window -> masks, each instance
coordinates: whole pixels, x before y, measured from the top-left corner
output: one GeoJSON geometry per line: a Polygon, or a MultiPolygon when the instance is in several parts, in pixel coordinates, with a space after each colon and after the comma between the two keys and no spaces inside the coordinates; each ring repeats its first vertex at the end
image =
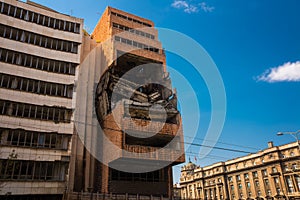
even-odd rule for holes
{"type": "Polygon", "coordinates": [[[271,190],[268,189],[267,191],[267,195],[270,196],[272,196],[271,190]]]}
{"type": "Polygon", "coordinates": [[[45,135],[43,134],[39,134],[38,141],[38,146],[44,147],[45,137],[45,135]]]}
{"type": "Polygon", "coordinates": [[[268,187],[270,184],[269,185],[269,180],[268,179],[264,179],[265,185],[266,186],[268,187]]]}
{"type": "Polygon", "coordinates": [[[276,167],[272,167],[272,171],[273,173],[277,173],[278,172],[276,167]]]}
{"type": "Polygon", "coordinates": [[[132,46],[142,49],[149,51],[156,52],[154,53],[159,53],[159,49],[158,49],[154,47],[150,46],[134,41],[120,37],[116,36],[114,37],[115,39],[115,41],[119,42],[132,46]]]}
{"type": "Polygon", "coordinates": [[[282,193],[281,192],[281,189],[280,188],[276,188],[277,195],[278,194],[282,193]]]}
{"type": "Polygon", "coordinates": [[[240,182],[238,185],[239,190],[240,189],[242,189],[242,184],[240,182]]]}
{"type": "Polygon", "coordinates": [[[67,163],[59,162],[47,162],[33,161],[11,160],[7,159],[9,160],[0,160],[0,166],[2,166],[0,170],[0,179],[5,180],[21,180],[34,181],[41,180],[46,181],[44,180],[59,181],[64,181],[65,179],[65,172],[68,166],[68,164],[67,163]]]}
{"type": "Polygon", "coordinates": [[[73,63],[69,63],[61,61],[52,60],[23,53],[0,48],[0,62],[4,62],[7,63],[21,66],[30,68],[34,68],[40,70],[56,73],[75,75],[75,71],[77,64],[73,63]]]}
{"type": "Polygon", "coordinates": [[[47,82],[31,79],[15,76],[0,73],[0,87],[5,88],[13,89],[22,91],[34,93],[43,95],[56,96],[71,98],[72,98],[73,90],[73,85],[66,85],[54,83],[47,82]]]}
{"type": "Polygon", "coordinates": [[[133,22],[141,24],[145,26],[152,27],[152,25],[138,20],[132,18],[118,13],[112,12],[111,11],[111,15],[113,15],[129,21],[133,21],[133,22]]]}
{"type": "Polygon", "coordinates": [[[297,170],[297,164],[292,164],[292,170],[295,170],[293,171],[297,170]]]}
{"type": "Polygon", "coordinates": [[[236,177],[237,181],[240,181],[241,179],[240,175],[237,175],[236,177]]]}
{"type": "Polygon", "coordinates": [[[258,187],[259,187],[259,181],[255,181],[255,186],[258,187]]]}
{"type": "Polygon", "coordinates": [[[256,172],[257,171],[253,172],[253,177],[256,178],[258,177],[258,173],[256,172]]]}
{"type": "Polygon", "coordinates": [[[275,184],[279,184],[279,178],[278,177],[274,177],[274,180],[275,184]]]}
{"type": "Polygon", "coordinates": [[[232,176],[228,177],[228,181],[231,182],[232,182],[232,177],[230,177],[232,176]]]}
{"type": "Polygon", "coordinates": [[[298,191],[300,191],[300,176],[295,174],[294,176],[296,184],[297,188],[298,186],[298,191]]]}
{"type": "Polygon", "coordinates": [[[125,31],[133,33],[140,36],[146,37],[151,39],[155,39],[155,36],[151,34],[143,32],[143,31],[132,29],[128,27],[115,23],[113,23],[113,27],[116,28],[118,28],[120,30],[125,30],[125,31]]]}
{"type": "Polygon", "coordinates": [[[18,117],[35,119],[40,120],[54,121],[56,123],[62,122],[63,123],[69,123],[71,122],[72,110],[70,109],[59,107],[40,106],[36,105],[22,103],[9,101],[1,100],[0,98],[0,115],[4,115],[18,117]]]}
{"type": "Polygon", "coordinates": [[[14,146],[25,147],[31,147],[48,148],[52,148],[64,150],[67,150],[71,137],[70,135],[54,133],[44,133],[29,131],[17,129],[0,129],[0,133],[1,139],[0,143],[4,145],[14,146]]]}
{"type": "Polygon", "coordinates": [[[286,178],[286,182],[288,187],[288,191],[289,193],[293,193],[296,191],[294,189],[292,180],[290,176],[287,176],[286,178]]]}
{"type": "Polygon", "coordinates": [[[252,187],[251,186],[250,182],[246,182],[247,189],[248,188],[252,187]]]}
{"type": "Polygon", "coordinates": [[[258,196],[261,196],[262,195],[260,190],[258,190],[257,193],[258,196]]]}
{"type": "Polygon", "coordinates": [[[34,23],[51,28],[60,30],[65,31],[67,31],[79,34],[80,32],[80,25],[79,23],[69,22],[64,21],[65,25],[63,27],[62,24],[62,20],[57,19],[39,14],[31,11],[2,2],[1,7],[1,13],[9,16],[23,20],[34,23]]]}
{"type": "Polygon", "coordinates": [[[48,37],[31,32],[22,30],[17,28],[4,25],[0,24],[0,37],[8,38],[9,39],[26,43],[46,48],[55,50],[68,52],[71,53],[78,53],[78,49],[79,43],[48,37]],[[52,45],[54,43],[57,45],[52,45]]]}
{"type": "Polygon", "coordinates": [[[202,195],[201,194],[201,189],[199,188],[198,190],[197,188],[198,196],[202,195]]]}
{"type": "Polygon", "coordinates": [[[248,179],[249,178],[249,174],[247,173],[245,173],[244,176],[245,179],[248,179]]]}
{"type": "Polygon", "coordinates": [[[267,175],[267,170],[265,168],[263,171],[262,169],[262,174],[263,176],[267,176],[268,174],[267,175]]]}

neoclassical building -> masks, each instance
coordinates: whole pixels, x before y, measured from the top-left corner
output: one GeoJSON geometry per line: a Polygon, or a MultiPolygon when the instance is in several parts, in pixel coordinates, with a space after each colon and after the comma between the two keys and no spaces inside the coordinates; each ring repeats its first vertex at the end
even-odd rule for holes
{"type": "Polygon", "coordinates": [[[281,146],[273,146],[273,142],[268,142],[268,148],[255,153],[223,162],[216,163],[212,165],[204,167],[197,166],[191,162],[181,168],[180,187],[180,194],[182,199],[250,199],[300,199],[300,151],[297,142],[283,145],[281,146]]]}

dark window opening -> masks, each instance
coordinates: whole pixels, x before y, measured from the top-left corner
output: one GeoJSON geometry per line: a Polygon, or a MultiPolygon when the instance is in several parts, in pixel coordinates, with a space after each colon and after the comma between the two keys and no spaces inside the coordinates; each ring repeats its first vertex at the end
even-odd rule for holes
{"type": "Polygon", "coordinates": [[[0,100],[0,115],[5,115],[10,116],[21,117],[40,120],[53,121],[56,123],[62,122],[63,123],[69,123],[71,122],[72,110],[70,109],[58,107],[42,106],[29,104],[13,102],[12,101],[0,100]]]}
{"type": "Polygon", "coordinates": [[[0,48],[0,62],[3,62],[16,65],[30,68],[34,68],[40,70],[56,73],[64,74],[75,75],[75,72],[77,64],[60,61],[53,60],[35,56],[23,53],[0,48]]]}
{"type": "MultiPolygon", "coordinates": [[[[149,147],[157,147],[162,148],[166,146],[169,142],[171,142],[174,137],[170,135],[157,134],[151,137],[147,137],[147,133],[145,132],[130,130],[126,130],[125,139],[125,144],[128,145],[135,145],[149,147]],[[134,135],[136,136],[138,137],[134,137],[134,135]],[[140,137],[137,136],[141,135],[140,136],[140,137]]],[[[152,133],[148,133],[148,135],[150,134],[152,133]]]]}
{"type": "Polygon", "coordinates": [[[0,5],[0,10],[1,14],[7,15],[13,17],[40,25],[59,30],[66,31],[78,34],[80,33],[80,23],[77,23],[64,21],[50,17],[46,16],[18,7],[2,2],[0,5]],[[62,23],[69,24],[70,28],[66,28],[66,26],[61,25],[62,23]]]}
{"type": "Polygon", "coordinates": [[[164,182],[168,180],[168,174],[166,169],[159,170],[151,172],[143,173],[130,173],[119,171],[114,169],[110,169],[110,172],[109,179],[112,181],[116,180],[121,181],[133,181],[152,182],[164,182]]]}
{"type": "Polygon", "coordinates": [[[0,179],[5,180],[20,180],[35,181],[39,180],[50,181],[63,181],[65,180],[65,176],[67,172],[68,167],[68,163],[60,162],[43,162],[33,161],[13,160],[8,159],[6,160],[0,160],[0,179]]]}

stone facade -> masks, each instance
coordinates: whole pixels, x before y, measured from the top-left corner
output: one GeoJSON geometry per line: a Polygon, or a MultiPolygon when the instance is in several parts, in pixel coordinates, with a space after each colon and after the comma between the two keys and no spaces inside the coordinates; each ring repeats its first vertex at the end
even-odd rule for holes
{"type": "Polygon", "coordinates": [[[190,162],[181,169],[180,185],[181,197],[183,199],[268,199],[300,199],[300,152],[297,142],[275,147],[271,141],[268,148],[253,154],[204,167],[197,166],[190,162]]]}

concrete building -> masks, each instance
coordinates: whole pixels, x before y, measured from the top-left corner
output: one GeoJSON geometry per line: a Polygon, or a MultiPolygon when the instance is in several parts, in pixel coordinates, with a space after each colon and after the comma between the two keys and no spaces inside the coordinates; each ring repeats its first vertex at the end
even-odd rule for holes
{"type": "Polygon", "coordinates": [[[172,192],[172,166],[184,162],[183,134],[180,114],[177,109],[177,100],[176,93],[172,88],[168,72],[166,70],[166,58],[161,44],[158,40],[158,34],[152,21],[112,8],[108,6],[91,35],[85,37],[83,44],[83,59],[79,70],[80,78],[77,84],[77,92],[84,95],[77,98],[77,121],[81,122],[77,129],[78,133],[77,141],[74,145],[74,163],[73,177],[82,177],[70,181],[70,191],[89,191],[103,193],[109,193],[151,195],[170,197],[172,192]],[[101,128],[103,135],[99,134],[101,128]],[[91,109],[94,105],[95,110],[91,109]]]}
{"type": "Polygon", "coordinates": [[[300,153],[297,142],[279,146],[273,146],[273,142],[269,142],[268,148],[253,154],[204,167],[197,166],[190,162],[181,169],[180,187],[182,199],[262,199],[300,199],[300,153]]]}
{"type": "Polygon", "coordinates": [[[132,194],[170,197],[172,192],[172,166],[184,162],[183,134],[180,114],[177,108],[177,97],[166,68],[166,58],[152,21],[113,8],[107,7],[91,36],[83,30],[83,20],[60,13],[31,1],[1,0],[0,5],[0,142],[0,198],[19,199],[78,199],[78,192],[132,194]]]}
{"type": "Polygon", "coordinates": [[[83,20],[65,15],[29,1],[26,3],[14,0],[1,0],[0,5],[0,142],[0,199],[5,195],[10,198],[15,199],[61,199],[66,187],[66,182],[69,178],[69,164],[71,153],[71,139],[74,132],[73,116],[76,96],[74,85],[77,75],[78,66],[80,62],[83,20]]]}

